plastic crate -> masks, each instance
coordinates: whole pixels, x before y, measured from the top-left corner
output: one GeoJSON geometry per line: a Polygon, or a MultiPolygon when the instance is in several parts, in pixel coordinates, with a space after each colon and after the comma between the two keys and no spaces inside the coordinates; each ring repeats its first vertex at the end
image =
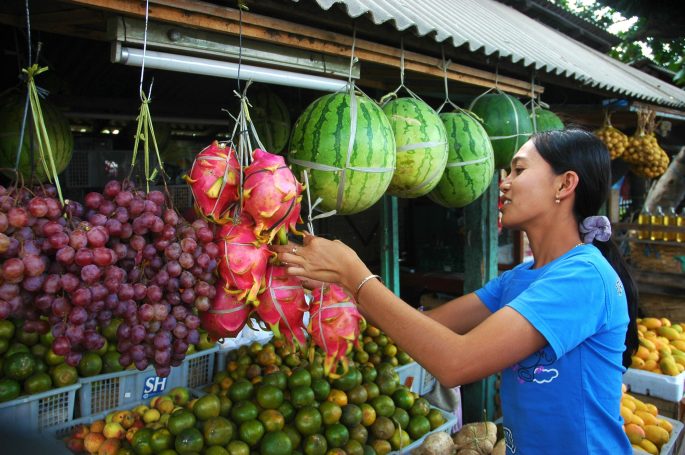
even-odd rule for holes
{"type": "Polygon", "coordinates": [[[398,374],[400,378],[400,384],[402,384],[409,388],[413,392],[420,393],[422,382],[422,368],[417,362],[412,362],[395,368],[395,370],[398,374]]]}
{"type": "MultiPolygon", "coordinates": [[[[658,455],[675,455],[680,453],[680,446],[682,442],[681,440],[684,425],[682,422],[659,415],[658,417],[667,421],[670,422],[673,427],[669,441],[663,445],[658,455]]],[[[643,455],[648,452],[635,449],[633,449],[633,455],[643,455]]]]}
{"type": "Polygon", "coordinates": [[[24,396],[14,400],[0,404],[0,424],[6,429],[19,432],[30,432],[41,431],[54,425],[72,421],[74,417],[75,395],[81,385],[77,383],[72,385],[29,396],[24,396]]]}
{"type": "Polygon", "coordinates": [[[428,371],[421,367],[421,377],[419,395],[422,396],[432,392],[437,382],[435,377],[431,375],[428,371]]]}
{"type": "Polygon", "coordinates": [[[452,414],[439,408],[435,407],[433,408],[436,409],[444,416],[446,420],[445,423],[410,444],[406,447],[396,451],[389,452],[390,455],[403,454],[410,454],[413,450],[417,448],[422,444],[424,439],[431,434],[439,432],[446,432],[451,435],[451,430],[457,422],[457,418],[452,414]]]}
{"type": "Polygon", "coordinates": [[[670,376],[632,368],[629,368],[623,376],[623,383],[627,385],[630,390],[637,393],[645,395],[653,396],[674,402],[679,402],[683,397],[685,381],[685,372],[675,376],[670,376]]]}
{"type": "Polygon", "coordinates": [[[213,347],[202,351],[197,352],[186,357],[184,364],[186,380],[184,386],[191,388],[200,388],[212,382],[214,371],[215,355],[219,350],[218,346],[213,347]]]}
{"type": "Polygon", "coordinates": [[[162,394],[174,387],[198,387],[210,382],[212,378],[214,361],[214,355],[218,348],[214,347],[187,356],[179,367],[173,367],[168,377],[160,378],[155,373],[154,368],[150,367],[143,371],[131,370],[95,376],[88,378],[81,378],[79,381],[82,386],[79,392],[79,417],[86,417],[123,406],[128,406],[132,403],[162,394]]]}

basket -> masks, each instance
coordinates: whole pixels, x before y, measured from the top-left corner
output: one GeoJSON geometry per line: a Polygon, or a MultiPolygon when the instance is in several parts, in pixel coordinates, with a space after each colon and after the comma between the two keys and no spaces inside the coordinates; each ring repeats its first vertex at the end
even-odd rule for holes
{"type": "Polygon", "coordinates": [[[41,431],[54,425],[72,421],[74,417],[75,395],[81,385],[79,383],[33,395],[21,397],[11,401],[0,404],[0,423],[4,428],[19,432],[32,432],[41,431]]]}
{"type": "Polygon", "coordinates": [[[420,393],[422,385],[422,368],[417,362],[412,362],[395,368],[395,369],[399,376],[401,384],[409,388],[413,392],[420,393]]]}
{"type": "Polygon", "coordinates": [[[213,347],[187,356],[184,362],[186,371],[186,377],[185,386],[191,388],[200,388],[212,382],[214,370],[215,355],[219,350],[218,346],[213,347]]]}
{"type": "Polygon", "coordinates": [[[390,455],[409,454],[415,449],[419,447],[423,442],[425,438],[431,434],[441,432],[446,432],[451,435],[452,429],[456,424],[457,420],[456,416],[446,411],[436,407],[431,408],[436,409],[445,417],[445,423],[413,442],[406,447],[398,451],[389,452],[390,455]]]}

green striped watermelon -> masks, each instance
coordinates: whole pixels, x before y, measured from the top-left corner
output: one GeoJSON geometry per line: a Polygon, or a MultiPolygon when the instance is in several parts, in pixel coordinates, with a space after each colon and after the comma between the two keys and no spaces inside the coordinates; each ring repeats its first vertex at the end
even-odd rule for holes
{"type": "Polygon", "coordinates": [[[528,113],[524,105],[513,96],[502,93],[489,93],[477,97],[472,103],[469,109],[483,120],[483,124],[491,140],[495,156],[495,167],[500,168],[508,168],[512,157],[527,140],[532,132],[532,127],[528,113]]]}
{"type": "Polygon", "coordinates": [[[481,124],[468,113],[461,112],[441,113],[440,115],[447,133],[449,148],[449,155],[445,171],[436,187],[428,196],[433,201],[445,207],[463,207],[474,201],[483,194],[491,182],[494,174],[494,156],[493,149],[486,131],[481,124]]]}
{"type": "Polygon", "coordinates": [[[338,214],[354,214],[369,208],[381,198],[390,183],[395,165],[395,142],[392,129],[382,110],[372,99],[352,92],[340,92],[326,95],[316,100],[306,108],[293,127],[288,155],[289,162],[298,178],[303,169],[310,169],[309,185],[313,200],[322,197],[321,209],[326,210],[337,210],[338,214]]]}
{"type": "Polygon", "coordinates": [[[422,196],[430,192],[437,184],[445,168],[448,154],[447,138],[444,126],[437,113],[427,104],[421,100],[412,97],[396,98],[384,105],[383,109],[392,126],[395,138],[397,154],[397,162],[395,171],[387,192],[398,197],[413,198],[422,196]]]}
{"type": "Polygon", "coordinates": [[[266,150],[272,153],[280,153],[287,144],[289,138],[291,125],[290,114],[284,101],[272,91],[267,89],[254,92],[250,97],[250,117],[254,125],[260,140],[265,147],[266,150]]]}
{"type": "MultiPolygon", "coordinates": [[[[25,97],[13,94],[3,99],[0,109],[0,168],[9,169],[14,169],[19,142],[21,126],[24,112],[25,97]]],[[[45,126],[47,130],[56,169],[58,174],[62,172],[70,162],[73,149],[73,139],[69,122],[60,110],[45,100],[41,100],[41,105],[45,126]]],[[[29,111],[19,165],[19,170],[24,180],[28,182],[33,167],[34,178],[41,182],[47,180],[46,172],[40,158],[40,154],[34,132],[29,136],[29,129],[33,128],[33,122],[29,111]],[[33,138],[33,163],[31,159],[31,141],[28,137],[33,138]]],[[[12,172],[4,172],[12,178],[16,175],[12,172]]],[[[46,161],[50,170],[50,163],[46,155],[46,161]]]]}
{"type": "Polygon", "coordinates": [[[535,118],[533,121],[533,114],[531,110],[530,115],[531,123],[534,132],[541,132],[553,130],[564,130],[564,125],[560,118],[555,114],[552,111],[540,108],[535,108],[535,118]]]}

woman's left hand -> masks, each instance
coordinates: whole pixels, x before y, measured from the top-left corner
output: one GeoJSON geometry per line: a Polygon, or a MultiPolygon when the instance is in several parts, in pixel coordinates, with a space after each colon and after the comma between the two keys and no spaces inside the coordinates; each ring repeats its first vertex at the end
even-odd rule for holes
{"type": "Polygon", "coordinates": [[[370,273],[367,267],[353,250],[343,243],[337,240],[333,241],[305,233],[302,245],[291,243],[284,245],[274,245],[270,248],[278,254],[278,259],[286,265],[288,274],[304,278],[306,288],[315,281],[340,284],[350,290],[362,279],[370,273]]]}

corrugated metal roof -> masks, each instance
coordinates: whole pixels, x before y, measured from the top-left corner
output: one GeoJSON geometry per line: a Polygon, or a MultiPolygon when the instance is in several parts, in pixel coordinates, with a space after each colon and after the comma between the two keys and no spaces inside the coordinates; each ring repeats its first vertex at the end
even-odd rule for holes
{"type": "Polygon", "coordinates": [[[518,64],[580,81],[592,87],[607,90],[628,97],[636,98],[663,105],[685,107],[685,91],[597,51],[527,16],[513,8],[493,0],[315,0],[326,11],[336,4],[343,5],[351,19],[368,14],[374,24],[393,23],[398,31],[412,30],[419,36],[432,35],[436,42],[450,41],[456,47],[466,44],[471,52],[481,52],[487,55],[496,54],[518,64]]]}

